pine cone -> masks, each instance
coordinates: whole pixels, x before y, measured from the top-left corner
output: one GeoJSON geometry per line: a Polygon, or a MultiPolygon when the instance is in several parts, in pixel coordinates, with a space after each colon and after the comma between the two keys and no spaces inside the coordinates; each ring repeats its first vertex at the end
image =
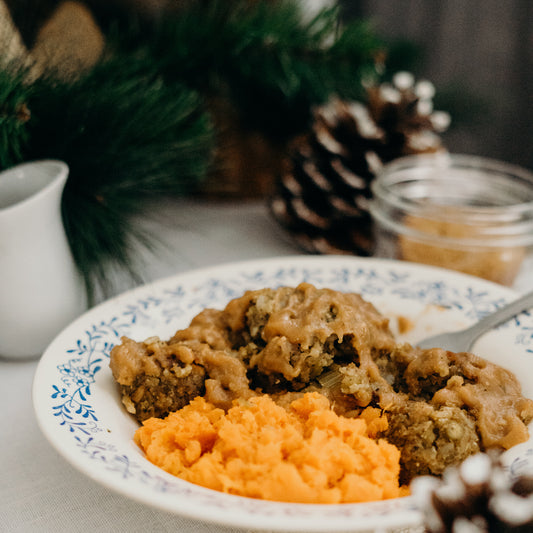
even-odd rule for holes
{"type": "Polygon", "coordinates": [[[366,104],[335,99],[314,111],[314,121],[310,132],[294,141],[283,164],[283,172],[277,181],[270,205],[273,216],[305,250],[315,253],[353,253],[359,255],[371,255],[373,250],[372,222],[367,203],[371,195],[370,184],[383,164],[404,155],[433,152],[444,150],[439,134],[449,126],[448,113],[433,112],[432,105],[434,90],[432,83],[422,81],[415,84],[411,74],[404,72],[395,75],[392,83],[368,88],[366,104]]]}
{"type": "Polygon", "coordinates": [[[411,486],[413,496],[419,501],[424,518],[424,525],[427,533],[455,533],[459,532],[484,533],[531,533],[533,529],[533,477],[523,475],[512,479],[497,456],[480,453],[467,458],[459,467],[452,467],[446,470],[442,480],[426,476],[415,479],[411,486]]]}

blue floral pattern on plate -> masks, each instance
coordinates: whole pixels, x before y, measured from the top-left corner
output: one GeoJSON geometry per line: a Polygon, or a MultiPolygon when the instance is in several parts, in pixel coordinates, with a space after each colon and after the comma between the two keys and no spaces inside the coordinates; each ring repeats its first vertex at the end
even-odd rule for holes
{"type": "MultiPolygon", "coordinates": [[[[189,484],[166,474],[146,461],[132,443],[134,424],[120,404],[118,393],[114,388],[108,365],[110,350],[125,335],[139,340],[152,335],[168,336],[178,328],[186,326],[193,316],[206,307],[221,307],[248,289],[296,285],[302,281],[339,290],[357,292],[370,301],[393,301],[399,310],[407,310],[412,306],[437,306],[461,317],[466,321],[473,321],[491,312],[515,296],[512,291],[481,280],[442,270],[390,261],[339,257],[309,257],[305,256],[239,263],[178,275],[126,293],[88,312],[69,327],[52,343],[40,362],[34,385],[35,410],[42,429],[53,445],[81,470],[98,481],[129,496],[170,511],[227,525],[251,527],[260,519],[262,526],[274,530],[338,531],[349,528],[353,531],[362,531],[380,527],[407,526],[416,524],[419,518],[415,503],[409,498],[364,504],[333,506],[312,506],[259,501],[222,494],[189,484]]],[[[524,364],[533,365],[533,319],[527,312],[500,328],[499,334],[512,344],[524,364]]],[[[532,466],[533,450],[529,444],[511,461],[511,470],[516,474],[532,466]]]]}

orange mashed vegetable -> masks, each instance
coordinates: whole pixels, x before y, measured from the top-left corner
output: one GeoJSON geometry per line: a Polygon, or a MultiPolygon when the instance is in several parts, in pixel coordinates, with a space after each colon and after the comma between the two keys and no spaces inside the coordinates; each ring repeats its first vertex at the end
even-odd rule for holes
{"type": "Polygon", "coordinates": [[[210,404],[203,397],[197,397],[188,405],[164,419],[150,418],[135,433],[135,441],[145,452],[150,461],[170,473],[190,482],[222,492],[254,498],[279,501],[328,504],[372,501],[398,497],[406,494],[408,489],[399,486],[400,452],[393,444],[372,437],[387,426],[387,420],[378,409],[368,408],[357,418],[347,418],[334,413],[327,398],[318,393],[307,393],[291,403],[288,409],[278,405],[267,395],[244,400],[236,400],[227,412],[210,404]]]}

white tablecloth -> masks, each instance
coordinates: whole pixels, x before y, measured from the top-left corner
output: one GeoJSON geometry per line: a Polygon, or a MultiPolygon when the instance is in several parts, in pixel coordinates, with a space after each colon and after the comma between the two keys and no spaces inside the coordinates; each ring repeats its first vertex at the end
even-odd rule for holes
{"type": "MultiPolygon", "coordinates": [[[[0,403],[3,412],[0,436],[0,532],[52,532],[56,533],[97,532],[131,533],[140,532],[228,532],[232,530],[182,518],[131,501],[95,483],[69,465],[48,443],[38,429],[32,406],[31,392],[32,380],[38,361],[12,361],[0,359],[0,403]]],[[[155,256],[142,252],[138,256],[144,260],[146,282],[194,268],[240,260],[298,254],[302,251],[291,243],[277,226],[262,203],[219,203],[196,201],[177,201],[159,207],[152,214],[152,219],[143,219],[143,225],[158,235],[161,244],[155,256]]],[[[523,290],[533,277],[526,277],[519,281],[518,289],[523,290]]]]}

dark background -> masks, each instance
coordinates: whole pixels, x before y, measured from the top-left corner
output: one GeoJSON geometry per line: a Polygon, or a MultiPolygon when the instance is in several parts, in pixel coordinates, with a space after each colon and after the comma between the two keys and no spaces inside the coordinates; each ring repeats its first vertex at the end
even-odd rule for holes
{"type": "Polygon", "coordinates": [[[416,74],[432,81],[437,89],[436,103],[449,104],[453,127],[445,136],[449,150],[459,153],[470,153],[500,159],[533,169],[533,0],[344,0],[344,16],[370,18],[383,36],[392,40],[406,39],[418,45],[422,54],[416,74]]]}

